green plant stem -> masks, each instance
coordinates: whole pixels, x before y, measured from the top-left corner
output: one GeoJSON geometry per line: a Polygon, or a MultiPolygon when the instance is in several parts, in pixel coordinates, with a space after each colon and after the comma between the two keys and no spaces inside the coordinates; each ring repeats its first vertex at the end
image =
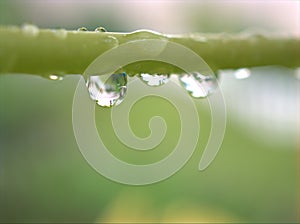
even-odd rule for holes
{"type": "MultiPolygon", "coordinates": [[[[11,73],[26,73],[46,76],[50,74],[81,74],[94,59],[104,52],[118,45],[132,40],[147,39],[166,39],[183,45],[193,50],[205,60],[208,65],[214,69],[233,69],[247,67],[274,65],[284,66],[289,68],[300,67],[300,39],[296,37],[268,36],[264,35],[253,35],[205,34],[173,35],[164,35],[147,31],[140,31],[129,33],[92,32],[40,29],[29,25],[25,27],[0,27],[0,74],[11,73]]],[[[162,67],[158,61],[154,63],[145,63],[143,67],[133,66],[127,66],[127,72],[134,74],[144,72],[152,73],[157,72],[154,67],[162,67]]],[[[164,72],[171,73],[176,72],[176,68],[166,66],[164,72]]]]}

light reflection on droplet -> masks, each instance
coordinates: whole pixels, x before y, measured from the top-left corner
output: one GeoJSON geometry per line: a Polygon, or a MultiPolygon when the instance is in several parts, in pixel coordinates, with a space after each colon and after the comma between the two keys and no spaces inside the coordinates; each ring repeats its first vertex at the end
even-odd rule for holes
{"type": "Polygon", "coordinates": [[[250,69],[244,68],[240,68],[242,69],[237,69],[234,73],[235,78],[238,79],[245,79],[249,77],[250,77],[251,73],[250,69]]]}
{"type": "Polygon", "coordinates": [[[55,80],[61,81],[59,80],[63,80],[63,76],[57,75],[51,74],[53,75],[49,75],[49,79],[52,80],[57,81],[55,80]]]}
{"type": "Polygon", "coordinates": [[[22,27],[22,31],[26,36],[30,36],[33,37],[38,36],[39,32],[39,28],[37,26],[30,24],[24,24],[22,27]]]}
{"type": "Polygon", "coordinates": [[[150,86],[160,86],[168,82],[169,78],[169,76],[167,75],[160,75],[156,74],[152,75],[146,73],[142,73],[140,76],[141,80],[145,83],[150,86]]]}
{"type": "Polygon", "coordinates": [[[179,75],[179,80],[183,86],[192,97],[197,98],[205,98],[217,88],[217,81],[215,77],[213,76],[208,76],[202,75],[198,73],[190,73],[192,74],[179,75]]]}

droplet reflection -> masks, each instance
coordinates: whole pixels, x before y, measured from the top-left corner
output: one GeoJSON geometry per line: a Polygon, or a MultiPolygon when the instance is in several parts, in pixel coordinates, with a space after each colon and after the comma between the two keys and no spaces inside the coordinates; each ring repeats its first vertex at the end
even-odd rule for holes
{"type": "Polygon", "coordinates": [[[140,76],[141,80],[149,86],[160,86],[168,82],[169,78],[169,76],[167,75],[160,75],[156,74],[152,75],[146,73],[142,73],[140,76]]]}
{"type": "Polygon", "coordinates": [[[50,76],[49,74],[49,79],[52,80],[57,81],[55,80],[61,81],[59,80],[63,80],[63,76],[51,74],[50,76]]]}
{"type": "Polygon", "coordinates": [[[192,74],[179,75],[179,80],[183,86],[192,97],[197,98],[205,98],[217,88],[217,81],[215,77],[213,76],[208,76],[202,75],[198,73],[190,73],[192,74]]]}
{"type": "Polygon", "coordinates": [[[98,105],[102,106],[103,107],[111,107],[120,104],[123,100],[125,96],[127,88],[127,77],[126,73],[123,73],[119,74],[105,75],[99,76],[95,75],[89,76],[86,83],[91,99],[96,101],[98,105]]]}
{"type": "Polygon", "coordinates": [[[242,69],[237,69],[234,73],[235,78],[238,79],[245,79],[249,77],[250,77],[251,73],[250,69],[246,68],[240,68],[242,69]]]}

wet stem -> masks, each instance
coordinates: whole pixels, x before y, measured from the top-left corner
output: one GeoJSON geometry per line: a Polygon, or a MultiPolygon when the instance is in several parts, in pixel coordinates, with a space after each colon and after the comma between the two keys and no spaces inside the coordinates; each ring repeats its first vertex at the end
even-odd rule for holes
{"type": "MultiPolygon", "coordinates": [[[[234,35],[224,34],[206,34],[166,35],[160,34],[143,30],[131,33],[92,32],[86,31],[67,31],[63,29],[56,30],[42,29],[30,25],[26,27],[0,27],[0,74],[15,73],[24,73],[48,76],[51,74],[63,75],[70,74],[81,74],[94,59],[106,51],[118,45],[129,41],[143,39],[164,39],[181,44],[189,48],[202,57],[211,68],[216,69],[232,69],[258,66],[277,65],[291,68],[300,67],[300,41],[299,37],[294,37],[254,34],[238,34],[234,35]]],[[[154,63],[142,65],[143,71],[139,71],[139,66],[129,67],[127,72],[138,73],[154,73],[154,63]]],[[[155,62],[159,68],[161,62],[155,62]]],[[[176,72],[170,68],[169,73],[176,72]]]]}

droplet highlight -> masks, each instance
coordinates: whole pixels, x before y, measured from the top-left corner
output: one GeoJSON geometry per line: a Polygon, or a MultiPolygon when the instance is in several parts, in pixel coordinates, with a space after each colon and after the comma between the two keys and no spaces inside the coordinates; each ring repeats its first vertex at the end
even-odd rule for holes
{"type": "Polygon", "coordinates": [[[97,104],[103,107],[110,107],[118,105],[123,101],[126,94],[127,88],[127,77],[126,73],[122,73],[120,74],[104,75],[98,76],[100,75],[93,75],[89,76],[86,83],[90,96],[92,100],[96,101],[97,104]]]}
{"type": "Polygon", "coordinates": [[[37,26],[30,24],[24,24],[22,27],[22,32],[27,36],[35,37],[38,36],[39,32],[39,28],[37,26]]]}
{"type": "Polygon", "coordinates": [[[234,73],[235,78],[238,79],[245,79],[250,77],[251,76],[251,72],[250,69],[244,68],[240,68],[242,69],[237,69],[234,73]]]}
{"type": "Polygon", "coordinates": [[[179,75],[179,81],[180,81],[182,85],[191,96],[195,98],[204,98],[211,94],[217,87],[218,86],[217,81],[217,79],[213,76],[208,76],[197,73],[190,73],[192,74],[179,75]]]}
{"type": "Polygon", "coordinates": [[[63,76],[51,74],[50,76],[49,74],[49,79],[51,80],[58,81],[63,80],[63,76]]]}
{"type": "Polygon", "coordinates": [[[155,74],[151,75],[146,73],[143,73],[140,75],[140,79],[149,86],[160,86],[168,82],[169,80],[169,76],[167,75],[163,75],[155,74]]]}

